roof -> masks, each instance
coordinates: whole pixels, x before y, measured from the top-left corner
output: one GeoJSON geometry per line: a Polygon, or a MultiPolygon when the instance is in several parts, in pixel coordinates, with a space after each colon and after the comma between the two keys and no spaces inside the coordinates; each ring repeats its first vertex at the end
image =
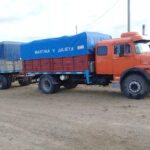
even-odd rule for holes
{"type": "Polygon", "coordinates": [[[144,36],[138,35],[134,35],[136,36],[125,37],[113,39],[110,39],[98,42],[97,44],[100,45],[106,44],[108,45],[111,44],[109,45],[114,44],[120,44],[132,42],[143,40],[145,40],[150,41],[150,38],[148,38],[144,36]]]}

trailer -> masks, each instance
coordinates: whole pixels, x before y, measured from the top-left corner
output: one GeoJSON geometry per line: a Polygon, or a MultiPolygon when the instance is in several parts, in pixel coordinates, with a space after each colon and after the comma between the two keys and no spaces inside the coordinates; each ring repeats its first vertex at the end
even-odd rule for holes
{"type": "Polygon", "coordinates": [[[148,93],[150,89],[150,50],[148,44],[150,40],[140,35],[136,32],[123,33],[120,38],[114,39],[109,35],[99,33],[91,32],[84,32],[77,35],[71,36],[65,36],[61,37],[34,41],[27,43],[21,45],[21,57],[23,61],[23,72],[27,75],[35,75],[39,80],[39,87],[41,91],[47,94],[57,92],[60,88],[61,85],[68,89],[75,88],[79,84],[96,85],[100,85],[104,86],[108,85],[114,81],[120,83],[121,90],[126,97],[137,99],[144,98],[148,93]]]}
{"type": "Polygon", "coordinates": [[[15,81],[18,81],[21,86],[27,85],[31,83],[33,77],[23,74],[22,69],[22,61],[20,55],[20,42],[10,42],[4,41],[6,42],[0,42],[0,90],[5,89],[7,89],[11,87],[11,83],[15,81]]]}

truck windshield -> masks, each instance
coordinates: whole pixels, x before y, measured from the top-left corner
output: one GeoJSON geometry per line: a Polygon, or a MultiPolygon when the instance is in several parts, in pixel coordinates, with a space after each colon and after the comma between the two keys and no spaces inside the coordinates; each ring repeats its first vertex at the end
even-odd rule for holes
{"type": "Polygon", "coordinates": [[[150,47],[149,46],[150,42],[148,41],[139,41],[134,43],[136,52],[137,54],[141,54],[146,52],[150,52],[150,47]]]}

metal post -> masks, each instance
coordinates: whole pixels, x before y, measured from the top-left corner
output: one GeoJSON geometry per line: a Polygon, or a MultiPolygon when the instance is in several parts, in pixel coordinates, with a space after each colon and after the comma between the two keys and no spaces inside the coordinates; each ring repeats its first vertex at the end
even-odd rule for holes
{"type": "Polygon", "coordinates": [[[143,24],[142,27],[142,34],[145,35],[145,24],[143,24]]]}
{"type": "Polygon", "coordinates": [[[78,33],[78,29],[77,25],[75,26],[76,34],[78,33]]]}
{"type": "Polygon", "coordinates": [[[130,31],[130,0],[128,0],[128,29],[127,29],[129,33],[130,31]]]}

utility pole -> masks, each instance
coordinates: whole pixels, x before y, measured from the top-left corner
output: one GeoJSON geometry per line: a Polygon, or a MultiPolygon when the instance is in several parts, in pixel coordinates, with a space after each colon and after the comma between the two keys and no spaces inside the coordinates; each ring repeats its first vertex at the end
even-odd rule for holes
{"type": "Polygon", "coordinates": [[[143,24],[142,27],[142,34],[145,35],[145,24],[143,24]]]}
{"type": "Polygon", "coordinates": [[[127,7],[128,11],[128,18],[127,21],[128,19],[128,24],[127,31],[130,32],[130,0],[128,0],[128,7],[127,5],[128,9],[127,7]]]}
{"type": "Polygon", "coordinates": [[[77,25],[75,26],[76,34],[78,33],[78,29],[77,25]]]}

